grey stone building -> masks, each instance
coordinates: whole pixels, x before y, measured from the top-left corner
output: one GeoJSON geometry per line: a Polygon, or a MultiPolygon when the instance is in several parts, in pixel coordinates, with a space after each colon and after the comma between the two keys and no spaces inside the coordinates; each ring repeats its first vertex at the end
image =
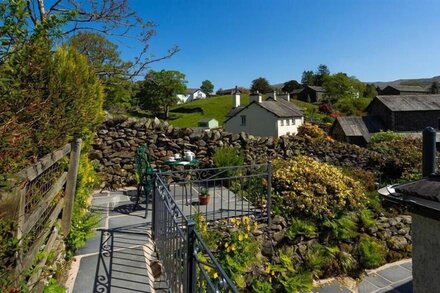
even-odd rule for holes
{"type": "Polygon", "coordinates": [[[339,117],[332,126],[329,133],[338,140],[361,145],[368,143],[372,133],[389,130],[416,137],[421,135],[421,131],[426,127],[430,126],[434,128],[438,131],[440,130],[440,95],[420,95],[381,95],[375,97],[366,109],[367,116],[363,117],[339,117]]]}

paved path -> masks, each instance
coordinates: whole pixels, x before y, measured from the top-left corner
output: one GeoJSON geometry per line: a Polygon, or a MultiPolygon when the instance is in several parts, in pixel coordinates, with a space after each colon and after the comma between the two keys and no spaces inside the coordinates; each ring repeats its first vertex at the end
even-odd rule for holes
{"type": "Polygon", "coordinates": [[[68,291],[81,293],[88,292],[136,292],[152,292],[152,284],[149,278],[149,269],[147,265],[145,255],[146,245],[150,237],[151,209],[147,219],[144,218],[145,210],[141,209],[133,211],[134,205],[130,198],[122,192],[105,192],[94,196],[92,202],[93,211],[101,215],[100,225],[95,236],[88,240],[85,246],[78,251],[72,266],[68,283],[68,291]]]}
{"type": "Polygon", "coordinates": [[[349,285],[343,285],[341,281],[335,280],[324,285],[320,288],[313,290],[313,292],[326,293],[351,293],[349,292],[370,293],[388,292],[395,293],[412,293],[412,264],[411,260],[406,260],[386,265],[367,274],[367,275],[361,282],[357,284],[356,288],[349,289],[349,285]]]}

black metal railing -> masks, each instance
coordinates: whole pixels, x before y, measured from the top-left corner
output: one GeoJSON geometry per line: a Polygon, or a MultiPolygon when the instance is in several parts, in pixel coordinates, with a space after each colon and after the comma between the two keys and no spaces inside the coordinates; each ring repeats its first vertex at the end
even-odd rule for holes
{"type": "Polygon", "coordinates": [[[253,216],[259,220],[269,220],[270,203],[271,162],[266,164],[250,165],[217,168],[197,169],[183,169],[160,173],[159,175],[164,183],[166,183],[176,203],[180,209],[188,218],[192,218],[196,214],[202,214],[207,221],[211,221],[233,217],[248,216],[253,216]],[[199,196],[205,192],[209,193],[209,204],[201,205],[199,196]]]}
{"type": "Polygon", "coordinates": [[[234,167],[171,171],[163,173],[156,173],[154,177],[153,208],[152,220],[153,224],[153,236],[156,242],[156,247],[164,268],[169,287],[172,292],[238,292],[235,286],[223,269],[198,232],[193,217],[201,214],[209,221],[233,217],[252,216],[257,220],[266,221],[270,224],[271,163],[261,165],[250,165],[234,167]],[[202,188],[206,188],[211,195],[211,202],[203,206],[197,200],[202,188]]]}

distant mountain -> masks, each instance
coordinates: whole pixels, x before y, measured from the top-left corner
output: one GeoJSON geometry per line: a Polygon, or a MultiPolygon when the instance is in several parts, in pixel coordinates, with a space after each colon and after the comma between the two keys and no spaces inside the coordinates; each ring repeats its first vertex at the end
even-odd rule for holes
{"type": "Polygon", "coordinates": [[[383,82],[384,81],[372,82],[368,82],[366,83],[373,84],[382,88],[383,88],[389,85],[395,85],[393,86],[400,85],[418,85],[424,87],[429,87],[435,81],[439,82],[440,84],[440,76],[433,76],[435,77],[428,78],[408,79],[401,79],[393,81],[383,82]]]}

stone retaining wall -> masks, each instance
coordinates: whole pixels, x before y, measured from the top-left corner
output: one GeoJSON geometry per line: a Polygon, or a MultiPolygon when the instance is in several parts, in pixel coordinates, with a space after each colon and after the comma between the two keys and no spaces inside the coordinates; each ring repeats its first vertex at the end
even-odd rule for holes
{"type": "Polygon", "coordinates": [[[176,128],[166,122],[162,122],[157,119],[137,119],[122,117],[119,118],[108,118],[99,128],[93,146],[93,150],[90,154],[90,159],[97,159],[101,165],[101,173],[105,175],[105,180],[108,184],[107,188],[113,189],[135,184],[134,155],[136,148],[139,144],[146,143],[152,154],[154,167],[158,166],[165,171],[167,167],[162,164],[167,157],[189,150],[195,153],[197,158],[202,162],[201,167],[213,167],[212,156],[216,148],[227,146],[232,146],[242,150],[248,164],[262,162],[279,157],[288,158],[300,154],[312,156],[322,161],[341,166],[352,166],[379,172],[386,166],[386,162],[378,154],[356,146],[323,139],[319,140],[295,136],[284,136],[279,138],[265,137],[255,137],[244,133],[238,134],[232,134],[219,130],[204,131],[188,128],[176,128]]]}

